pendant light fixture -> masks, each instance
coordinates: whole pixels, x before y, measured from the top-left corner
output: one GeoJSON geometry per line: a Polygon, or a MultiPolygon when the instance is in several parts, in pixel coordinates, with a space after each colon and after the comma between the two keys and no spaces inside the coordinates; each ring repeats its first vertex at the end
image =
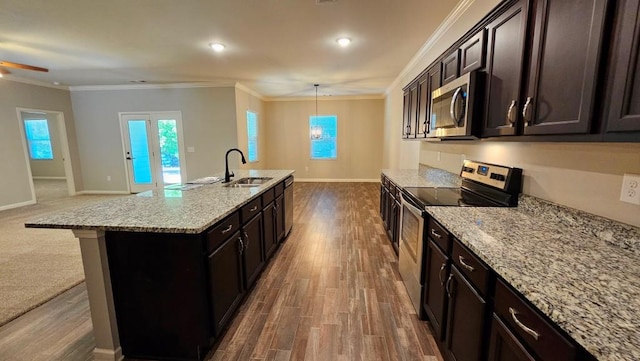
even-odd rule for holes
{"type": "Polygon", "coordinates": [[[315,125],[311,127],[311,139],[318,139],[322,138],[322,127],[318,125],[317,126],[318,118],[318,90],[319,84],[314,84],[315,90],[315,115],[314,119],[315,121],[315,125]]]}

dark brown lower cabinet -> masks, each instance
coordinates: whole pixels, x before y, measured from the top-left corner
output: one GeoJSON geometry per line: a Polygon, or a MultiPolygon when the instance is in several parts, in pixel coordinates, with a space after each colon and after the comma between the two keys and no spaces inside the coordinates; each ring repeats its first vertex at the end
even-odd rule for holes
{"type": "Polygon", "coordinates": [[[495,313],[492,318],[491,335],[489,350],[488,361],[536,361],[534,357],[530,354],[517,338],[499,318],[495,313]]]}
{"type": "Polygon", "coordinates": [[[263,213],[263,232],[264,246],[265,260],[268,260],[273,254],[277,247],[278,243],[275,232],[276,212],[274,202],[271,202],[264,208],[263,213]]]}
{"type": "Polygon", "coordinates": [[[282,193],[276,197],[274,205],[276,213],[276,220],[275,224],[276,230],[276,239],[278,243],[282,241],[285,235],[284,212],[284,204],[283,200],[284,198],[282,193]]]}
{"type": "Polygon", "coordinates": [[[210,295],[214,334],[217,338],[220,334],[233,315],[243,298],[245,291],[243,279],[242,253],[243,249],[240,232],[237,232],[208,257],[208,262],[210,282],[210,295]]]}
{"type": "Polygon", "coordinates": [[[423,302],[423,307],[432,326],[436,340],[440,341],[444,339],[444,332],[447,301],[447,295],[445,289],[445,284],[449,271],[449,259],[439,248],[433,241],[429,240],[425,264],[427,265],[426,276],[426,285],[424,289],[423,302]]]}
{"type": "Polygon", "coordinates": [[[451,265],[451,273],[446,284],[447,293],[449,297],[447,323],[446,351],[450,359],[454,361],[479,361],[483,360],[483,344],[485,326],[486,302],[476,291],[472,285],[467,281],[455,265],[451,265]]]}
{"type": "Polygon", "coordinates": [[[243,246],[243,257],[245,280],[245,288],[249,289],[253,284],[260,273],[264,265],[264,260],[262,242],[262,232],[263,222],[262,213],[258,213],[258,215],[253,218],[244,225],[243,226],[242,234],[243,246]]]}

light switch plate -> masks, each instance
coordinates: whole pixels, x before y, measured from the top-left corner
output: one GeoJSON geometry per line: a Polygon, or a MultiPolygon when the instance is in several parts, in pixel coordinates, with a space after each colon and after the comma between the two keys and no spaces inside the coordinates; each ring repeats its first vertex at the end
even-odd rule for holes
{"type": "Polygon", "coordinates": [[[621,201],[633,204],[640,205],[640,175],[630,174],[624,174],[623,179],[621,192],[620,197],[621,201]]]}
{"type": "Polygon", "coordinates": [[[192,153],[195,152],[195,147],[189,146],[191,147],[187,147],[187,151],[188,153],[192,153]]]}

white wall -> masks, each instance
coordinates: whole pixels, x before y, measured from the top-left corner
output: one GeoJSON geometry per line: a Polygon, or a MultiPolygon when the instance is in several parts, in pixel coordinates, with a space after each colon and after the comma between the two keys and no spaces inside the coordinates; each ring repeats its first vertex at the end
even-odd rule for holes
{"type": "Polygon", "coordinates": [[[382,166],[382,148],[384,103],[383,99],[336,99],[318,101],[318,114],[323,115],[335,114],[338,118],[338,158],[334,160],[310,160],[309,116],[316,115],[315,100],[269,101],[265,103],[267,143],[267,168],[295,169],[297,179],[356,180],[377,180],[382,166]]]}
{"type": "Polygon", "coordinates": [[[474,25],[499,2],[494,0],[475,0],[439,39],[429,39],[430,50],[419,56],[398,79],[397,83],[390,89],[386,100],[385,131],[385,152],[391,155],[384,160],[387,167],[394,168],[415,168],[421,163],[459,173],[462,158],[523,168],[525,176],[523,193],[629,224],[640,226],[640,206],[619,202],[623,173],[640,174],[640,145],[636,143],[562,143],[475,141],[442,142],[438,143],[401,141],[402,109],[402,88],[423,70],[438,56],[474,25]]]}
{"type": "Polygon", "coordinates": [[[60,136],[60,128],[59,130],[57,115],[53,113],[37,114],[21,111],[22,120],[37,119],[46,119],[49,131],[51,146],[53,155],[53,159],[31,159],[29,156],[29,161],[33,178],[64,178],[65,174],[64,161],[60,136]]]}
{"type": "Polygon", "coordinates": [[[17,107],[23,108],[58,111],[64,114],[71,161],[74,173],[74,181],[77,188],[82,186],[81,172],[76,141],[74,119],[69,92],[65,90],[14,82],[6,79],[0,79],[0,162],[6,170],[0,180],[0,209],[23,205],[34,201],[32,195],[29,174],[28,157],[23,146],[24,139],[20,131],[21,122],[18,118],[17,107]]]}
{"type": "MultiPolygon", "coordinates": [[[[84,191],[127,191],[127,183],[118,112],[151,111],[182,111],[182,116],[185,147],[194,147],[196,152],[186,153],[187,179],[191,179],[224,172],[225,153],[227,149],[237,147],[237,124],[235,100],[235,91],[234,87],[214,88],[179,88],[112,90],[84,90],[71,92],[74,113],[77,120],[78,143],[83,169],[84,191]],[[107,176],[111,176],[111,181],[107,181],[107,176]]],[[[238,168],[238,159],[230,157],[230,168],[238,168]]]]}

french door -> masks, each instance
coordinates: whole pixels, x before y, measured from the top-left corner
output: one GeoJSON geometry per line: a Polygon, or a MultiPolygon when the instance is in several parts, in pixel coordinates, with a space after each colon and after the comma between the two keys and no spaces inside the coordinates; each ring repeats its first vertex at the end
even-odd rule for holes
{"type": "Polygon", "coordinates": [[[133,194],[169,184],[181,183],[186,178],[184,160],[184,154],[182,138],[182,121],[180,112],[148,112],[144,113],[120,113],[120,121],[129,187],[133,194]]]}

